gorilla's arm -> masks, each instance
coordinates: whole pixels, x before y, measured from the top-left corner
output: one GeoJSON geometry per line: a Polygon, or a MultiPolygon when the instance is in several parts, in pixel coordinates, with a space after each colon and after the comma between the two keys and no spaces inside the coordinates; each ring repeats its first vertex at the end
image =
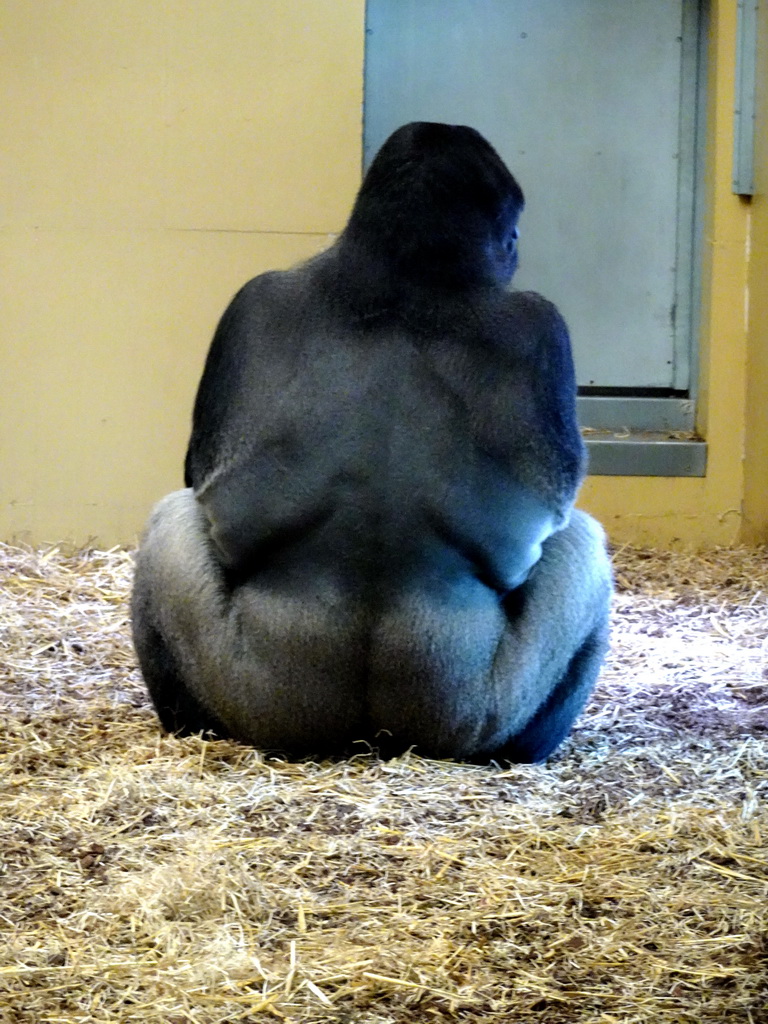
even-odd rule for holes
{"type": "Polygon", "coordinates": [[[216,459],[216,452],[228,411],[228,401],[222,401],[222,395],[230,398],[236,385],[238,370],[238,340],[246,341],[244,328],[246,319],[243,303],[244,288],[239,291],[225,311],[218,325],[206,359],[204,370],[197,392],[194,405],[192,431],[186,454],[184,469],[185,486],[197,488],[213,469],[216,459]]]}
{"type": "Polygon", "coordinates": [[[191,435],[186,455],[184,470],[185,485],[198,491],[213,473],[236,454],[238,439],[242,440],[242,430],[247,428],[250,433],[258,429],[258,424],[248,421],[254,410],[254,397],[249,397],[246,410],[242,399],[245,391],[258,396],[260,381],[254,379],[250,369],[260,350],[273,347],[271,322],[275,316],[275,295],[281,272],[269,272],[251,280],[234,296],[219,323],[209,350],[194,404],[191,435]]]}
{"type": "Polygon", "coordinates": [[[552,302],[533,292],[518,292],[509,296],[513,314],[511,326],[518,346],[523,338],[530,338],[530,347],[523,353],[525,384],[533,405],[530,424],[520,433],[530,441],[528,455],[519,462],[520,482],[529,486],[555,510],[566,518],[586,470],[586,452],[576,416],[576,400],[577,388],[569,331],[563,318],[552,302]]]}
{"type": "Polygon", "coordinates": [[[301,303],[292,302],[294,272],[272,272],[253,279],[238,292],[223,315],[212,341],[194,406],[192,431],[185,462],[185,485],[192,487],[210,525],[210,535],[224,567],[246,572],[248,563],[263,546],[280,547],[313,527],[325,514],[319,506],[325,470],[322,458],[301,466],[302,473],[296,474],[295,417],[297,366],[302,357],[297,324],[302,318],[301,303]]]}
{"type": "Polygon", "coordinates": [[[502,354],[494,382],[473,400],[480,413],[479,447],[492,457],[488,474],[475,474],[474,507],[466,521],[485,538],[485,549],[510,589],[521,584],[542,555],[542,545],[552,534],[568,526],[575,498],[585,471],[586,454],[575,412],[576,382],[569,335],[565,322],[554,305],[535,292],[514,292],[504,296],[503,317],[495,323],[502,354]]]}

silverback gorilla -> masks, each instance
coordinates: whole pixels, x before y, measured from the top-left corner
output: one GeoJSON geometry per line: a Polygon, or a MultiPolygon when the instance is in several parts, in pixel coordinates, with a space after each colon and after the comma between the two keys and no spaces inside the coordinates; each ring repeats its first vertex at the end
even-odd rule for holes
{"type": "Polygon", "coordinates": [[[342,753],[366,739],[387,755],[412,747],[425,755],[473,760],[540,761],[566,737],[593,685],[606,649],[611,573],[600,525],[572,506],[583,473],[584,451],[575,416],[575,382],[568,331],[556,308],[537,294],[506,291],[516,266],[522,191],[493,148],[471,127],[416,122],[400,128],[385,143],[364,179],[347,227],[330,250],[290,271],[261,274],[238,292],[217,327],[197,395],[185,470],[187,488],[164,497],[153,510],[138,558],[132,608],[134,640],[141,668],[163,727],[178,733],[205,730],[294,755],[342,753]]]}

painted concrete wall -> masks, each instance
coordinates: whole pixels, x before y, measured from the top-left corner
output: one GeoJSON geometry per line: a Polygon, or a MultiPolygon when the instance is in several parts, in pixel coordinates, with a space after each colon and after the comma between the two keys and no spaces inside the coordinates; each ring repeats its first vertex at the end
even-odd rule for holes
{"type": "Polygon", "coordinates": [[[194,394],[213,329],[228,300],[244,281],[262,270],[290,265],[326,247],[332,234],[343,226],[360,179],[363,28],[362,2],[302,0],[1,0],[0,93],[3,97],[0,304],[3,310],[0,343],[0,538],[23,537],[38,542],[95,538],[103,545],[134,541],[153,501],[182,484],[182,466],[194,394]]]}
{"type": "MultiPolygon", "coordinates": [[[[0,77],[5,112],[0,171],[3,180],[0,357],[0,538],[133,543],[153,501],[179,484],[193,396],[214,325],[231,295],[246,279],[267,268],[286,266],[324,248],[345,221],[360,175],[364,0],[67,0],[1,0],[0,77]]],[[[762,194],[749,204],[730,194],[737,0],[712,0],[702,335],[702,427],[711,448],[706,479],[590,478],[579,502],[601,518],[615,541],[702,546],[768,539],[768,416],[765,399],[768,376],[768,211],[762,194]]]]}
{"type": "Polygon", "coordinates": [[[768,542],[768,5],[764,1],[759,8],[756,151],[756,195],[752,201],[750,223],[750,250],[748,288],[748,319],[749,341],[747,368],[747,388],[744,509],[745,513],[744,539],[748,542],[768,542]]]}

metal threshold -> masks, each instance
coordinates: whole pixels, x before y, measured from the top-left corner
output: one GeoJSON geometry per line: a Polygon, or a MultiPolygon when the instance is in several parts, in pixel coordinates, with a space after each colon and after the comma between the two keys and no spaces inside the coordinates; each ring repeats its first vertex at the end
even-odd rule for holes
{"type": "Polygon", "coordinates": [[[702,477],[706,475],[707,451],[706,442],[693,436],[683,437],[670,436],[669,432],[632,431],[620,434],[607,431],[588,430],[584,438],[589,455],[588,475],[630,476],[702,477]]]}

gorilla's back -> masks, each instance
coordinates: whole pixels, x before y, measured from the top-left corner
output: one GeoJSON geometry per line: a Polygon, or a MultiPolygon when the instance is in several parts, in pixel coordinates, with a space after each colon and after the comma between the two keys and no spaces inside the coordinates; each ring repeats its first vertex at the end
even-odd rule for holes
{"type": "MultiPolygon", "coordinates": [[[[530,347],[530,338],[500,340],[477,327],[476,310],[460,305],[435,317],[414,308],[408,316],[374,309],[361,324],[352,320],[341,296],[324,292],[317,262],[299,269],[255,279],[236,298],[227,331],[238,328],[239,343],[232,371],[238,375],[237,400],[226,405],[217,433],[193,434],[187,463],[195,491],[210,521],[212,536],[224,563],[238,582],[250,577],[286,590],[297,580],[303,593],[313,572],[320,579],[334,578],[370,608],[410,587],[449,592],[474,578],[500,596],[521,583],[539,556],[541,541],[560,525],[557,508],[509,470],[532,440],[533,426],[525,423],[526,412],[532,418],[529,353],[516,360],[515,343],[530,347]]],[[[483,311],[485,323],[511,318],[500,307],[496,318],[483,311]]],[[[205,404],[205,375],[197,404],[205,404]]]]}

